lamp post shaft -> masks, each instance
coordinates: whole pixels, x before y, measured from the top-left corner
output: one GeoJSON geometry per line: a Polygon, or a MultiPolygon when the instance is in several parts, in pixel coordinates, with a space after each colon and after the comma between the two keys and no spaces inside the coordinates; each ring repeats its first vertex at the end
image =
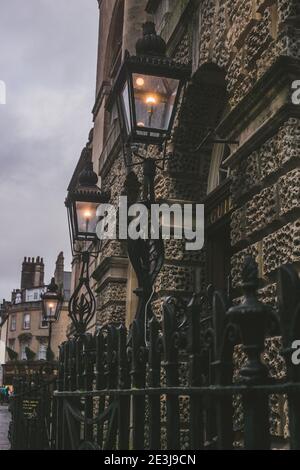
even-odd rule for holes
{"type": "Polygon", "coordinates": [[[51,361],[55,358],[54,357],[51,347],[52,333],[52,323],[50,320],[49,324],[49,328],[48,343],[47,354],[47,358],[46,356],[47,361],[51,361]]]}

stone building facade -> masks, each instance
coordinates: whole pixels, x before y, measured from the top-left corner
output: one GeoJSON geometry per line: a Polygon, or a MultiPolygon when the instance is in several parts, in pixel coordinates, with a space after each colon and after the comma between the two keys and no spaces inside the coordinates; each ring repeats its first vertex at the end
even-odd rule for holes
{"type": "Polygon", "coordinates": [[[4,385],[3,382],[3,370],[2,365],[5,364],[6,354],[6,345],[8,329],[8,314],[7,312],[10,305],[3,298],[3,302],[0,305],[0,386],[4,385]]]}
{"type": "MultiPolygon", "coordinates": [[[[165,242],[165,264],[156,282],[156,297],[153,303],[154,311],[159,314],[162,300],[167,294],[189,298],[193,292],[204,292],[210,283],[219,289],[226,289],[231,277],[231,294],[236,298],[240,296],[239,279],[244,254],[252,253],[259,263],[262,297],[266,302],[275,303],[275,273],[280,264],[288,262],[300,266],[300,107],[293,99],[293,83],[300,78],[300,4],[297,0],[98,0],[100,13],[96,99],[93,111],[94,127],[77,167],[81,166],[87,154],[91,155],[104,191],[110,190],[112,204],[117,204],[124,187],[126,172],[123,160],[116,104],[108,106],[112,86],[126,50],[134,54],[136,41],[141,35],[143,22],[150,19],[156,23],[157,31],[167,43],[168,54],[178,61],[191,64],[193,73],[180,107],[172,137],[168,145],[168,152],[171,156],[164,171],[158,172],[155,184],[157,202],[205,203],[205,247],[199,252],[187,252],[184,248],[184,241],[172,240],[165,242]],[[237,143],[224,144],[215,143],[216,137],[237,143]],[[213,128],[212,138],[206,138],[213,128]]],[[[94,289],[98,297],[97,325],[104,325],[110,322],[131,324],[137,300],[132,292],[136,286],[136,278],[127,256],[126,241],[106,241],[98,258],[92,266],[94,289]]]]}

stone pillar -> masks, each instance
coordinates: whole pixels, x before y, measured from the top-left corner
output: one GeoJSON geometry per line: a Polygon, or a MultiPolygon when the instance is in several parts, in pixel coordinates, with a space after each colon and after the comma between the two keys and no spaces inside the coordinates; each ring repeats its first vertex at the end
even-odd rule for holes
{"type": "Polygon", "coordinates": [[[146,21],[151,20],[151,17],[145,11],[147,0],[125,0],[124,22],[123,39],[123,56],[126,50],[128,50],[132,56],[135,54],[135,46],[137,41],[142,35],[142,24],[146,21]]]}

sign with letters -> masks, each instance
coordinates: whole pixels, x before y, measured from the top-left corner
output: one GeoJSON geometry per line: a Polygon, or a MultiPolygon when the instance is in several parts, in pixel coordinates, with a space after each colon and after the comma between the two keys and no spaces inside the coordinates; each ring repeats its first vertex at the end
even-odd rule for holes
{"type": "Polygon", "coordinates": [[[39,404],[41,402],[37,399],[32,399],[24,398],[22,404],[23,414],[27,419],[31,419],[37,417],[39,404]]]}
{"type": "Polygon", "coordinates": [[[210,210],[206,216],[206,226],[210,226],[214,224],[220,220],[231,212],[233,208],[232,200],[231,196],[227,196],[221,201],[220,201],[211,209],[210,210]]]}

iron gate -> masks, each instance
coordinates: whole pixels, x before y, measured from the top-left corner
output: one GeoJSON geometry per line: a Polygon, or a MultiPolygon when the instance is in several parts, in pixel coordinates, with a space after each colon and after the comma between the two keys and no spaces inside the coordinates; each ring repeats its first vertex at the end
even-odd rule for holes
{"type": "Polygon", "coordinates": [[[9,431],[9,438],[12,450],[49,450],[54,447],[56,429],[52,422],[56,422],[56,410],[53,406],[53,393],[56,387],[56,379],[47,380],[40,374],[36,373],[25,377],[18,378],[14,380],[14,394],[10,401],[9,407],[11,414],[11,421],[9,431]]]}

